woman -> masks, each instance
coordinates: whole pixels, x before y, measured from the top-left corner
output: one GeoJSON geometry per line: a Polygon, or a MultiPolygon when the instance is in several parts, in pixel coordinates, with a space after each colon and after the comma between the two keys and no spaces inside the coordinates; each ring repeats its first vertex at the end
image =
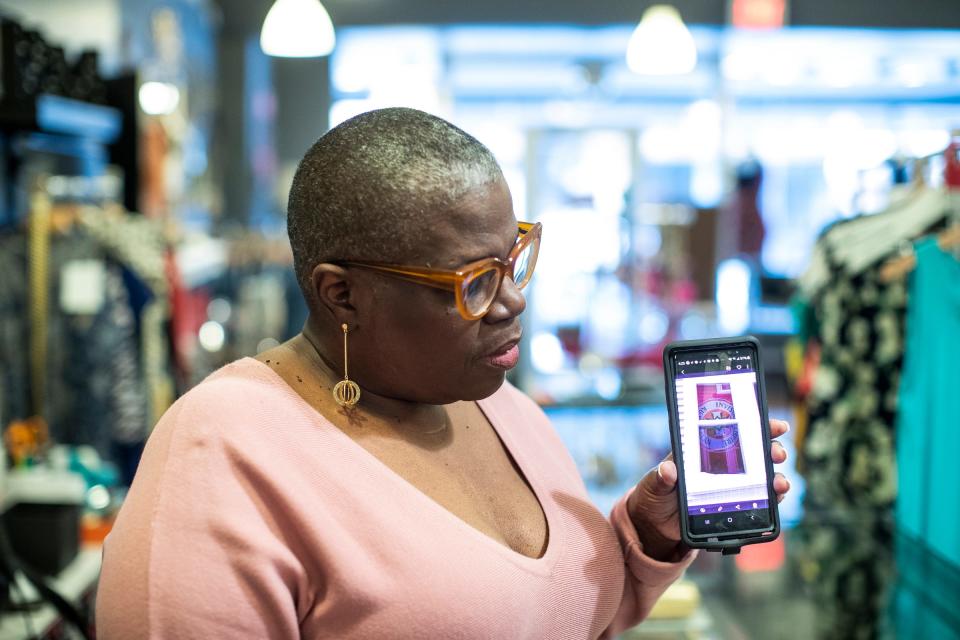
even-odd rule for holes
{"type": "MultiPolygon", "coordinates": [[[[186,395],[161,419],[150,440],[134,484],[105,547],[103,572],[98,597],[98,630],[102,638],[591,638],[614,634],[642,619],[665,588],[683,571],[695,555],[679,545],[674,466],[669,460],[647,474],[606,520],[590,503],[576,467],[540,409],[503,379],[518,358],[524,287],[535,265],[541,228],[515,221],[509,190],[493,157],[483,145],[443,120],[408,108],[365,113],[332,129],[309,150],[298,169],[289,198],[289,230],[297,274],[311,314],[301,335],[278,348],[224,367],[186,395]]],[[[784,451],[775,444],[774,458],[782,462],[784,451]]]]}

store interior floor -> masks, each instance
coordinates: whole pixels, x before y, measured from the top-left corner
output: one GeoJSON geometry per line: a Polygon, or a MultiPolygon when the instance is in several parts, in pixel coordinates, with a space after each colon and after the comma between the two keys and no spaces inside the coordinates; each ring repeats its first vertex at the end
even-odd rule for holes
{"type": "MultiPolygon", "coordinates": [[[[793,571],[789,562],[774,570],[745,571],[736,566],[736,557],[708,557],[688,574],[701,589],[703,605],[713,621],[713,631],[698,637],[723,640],[812,640],[816,637],[814,624],[816,610],[811,600],[804,592],[802,581],[793,571]]],[[[785,548],[790,549],[790,530],[783,533],[785,548]]]]}

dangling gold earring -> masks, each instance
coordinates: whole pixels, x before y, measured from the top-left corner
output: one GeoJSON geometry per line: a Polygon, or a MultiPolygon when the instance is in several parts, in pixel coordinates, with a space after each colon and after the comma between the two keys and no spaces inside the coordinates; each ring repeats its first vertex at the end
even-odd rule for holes
{"type": "Polygon", "coordinates": [[[361,393],[359,386],[354,382],[349,380],[347,366],[348,357],[347,344],[348,325],[344,323],[342,327],[344,335],[344,379],[336,384],[333,390],[333,396],[338,405],[350,408],[357,404],[361,393]]]}

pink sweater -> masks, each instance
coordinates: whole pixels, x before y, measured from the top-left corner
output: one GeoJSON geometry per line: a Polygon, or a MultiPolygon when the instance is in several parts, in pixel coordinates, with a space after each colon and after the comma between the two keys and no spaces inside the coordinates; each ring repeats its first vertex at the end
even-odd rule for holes
{"type": "Polygon", "coordinates": [[[472,528],[412,486],[322,417],[266,366],[250,358],[226,366],[183,397],[167,412],[152,434],[131,490],[104,548],[104,561],[97,601],[98,637],[104,640],[148,638],[341,638],[593,638],[612,635],[640,621],[665,589],[690,562],[660,563],[644,555],[622,499],[608,521],[591,504],[572,459],[541,409],[509,384],[479,404],[529,481],[545,512],[550,537],[545,555],[537,560],[521,555],[472,528]]]}

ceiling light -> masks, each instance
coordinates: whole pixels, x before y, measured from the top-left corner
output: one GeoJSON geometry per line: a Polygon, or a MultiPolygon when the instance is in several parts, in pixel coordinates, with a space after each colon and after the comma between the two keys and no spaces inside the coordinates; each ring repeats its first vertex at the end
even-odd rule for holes
{"type": "Polygon", "coordinates": [[[261,49],[268,55],[282,57],[318,57],[330,54],[335,46],[335,36],[333,24],[326,10],[318,0],[276,0],[264,20],[260,38],[261,49]]]}
{"type": "Polygon", "coordinates": [[[628,44],[626,58],[628,67],[635,73],[646,75],[680,75],[690,73],[696,67],[697,53],[694,39],[674,7],[667,5],[653,5],[645,11],[641,20],[631,36],[628,44]]]}

